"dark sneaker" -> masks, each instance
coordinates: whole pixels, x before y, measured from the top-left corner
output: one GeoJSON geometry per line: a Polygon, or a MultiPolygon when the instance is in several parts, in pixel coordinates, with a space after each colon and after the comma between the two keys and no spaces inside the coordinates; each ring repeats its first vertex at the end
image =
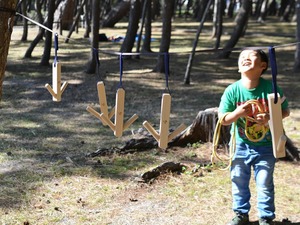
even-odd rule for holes
{"type": "Polygon", "coordinates": [[[232,220],[231,222],[226,225],[248,225],[249,221],[249,216],[246,214],[237,214],[232,220]]]}
{"type": "Polygon", "coordinates": [[[272,219],[264,218],[260,218],[259,221],[259,225],[273,225],[272,219]]]}

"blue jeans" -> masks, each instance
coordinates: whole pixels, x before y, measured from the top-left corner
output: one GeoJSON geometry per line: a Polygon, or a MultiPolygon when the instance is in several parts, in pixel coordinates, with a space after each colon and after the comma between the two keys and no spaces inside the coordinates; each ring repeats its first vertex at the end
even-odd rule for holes
{"type": "Polygon", "coordinates": [[[261,147],[251,146],[247,144],[243,143],[236,143],[236,152],[234,157],[232,161],[231,172],[232,187],[233,203],[233,210],[237,213],[248,214],[250,210],[251,206],[249,201],[251,196],[249,185],[251,174],[251,168],[253,167],[254,172],[254,176],[256,184],[257,194],[257,202],[258,216],[261,218],[267,218],[274,219],[275,217],[274,189],[273,174],[276,160],[273,154],[272,147],[261,147]]]}

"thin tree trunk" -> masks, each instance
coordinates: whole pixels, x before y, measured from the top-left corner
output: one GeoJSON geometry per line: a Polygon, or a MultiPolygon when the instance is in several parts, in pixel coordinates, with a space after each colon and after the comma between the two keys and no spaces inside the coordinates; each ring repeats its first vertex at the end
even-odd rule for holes
{"type": "Polygon", "coordinates": [[[82,12],[87,0],[83,0],[79,8],[75,17],[75,19],[74,19],[68,34],[66,40],[65,38],[65,43],[68,43],[69,42],[69,38],[70,38],[72,34],[75,29],[76,25],[77,25],[80,18],[80,16],[82,12]]]}
{"type": "Polygon", "coordinates": [[[206,6],[205,13],[204,11],[203,17],[201,21],[197,31],[196,36],[193,43],[193,48],[191,54],[190,54],[188,62],[184,79],[184,84],[190,84],[190,75],[194,58],[196,49],[198,44],[200,34],[204,25],[205,20],[209,10],[210,5],[212,1],[213,0],[209,0],[209,1],[206,6]]]}
{"type": "Polygon", "coordinates": [[[92,44],[89,61],[88,60],[87,68],[86,72],[89,74],[92,74],[96,72],[96,60],[95,56],[94,51],[98,51],[99,45],[99,29],[100,25],[99,21],[100,13],[100,0],[92,0],[92,23],[92,44]]]}
{"type": "Polygon", "coordinates": [[[121,46],[120,52],[132,52],[132,49],[134,45],[138,28],[138,25],[141,13],[141,1],[139,0],[131,0],[131,3],[129,21],[128,26],[125,38],[121,46]]]}
{"type": "MultiPolygon", "coordinates": [[[[39,30],[37,35],[31,43],[27,50],[26,51],[24,55],[24,58],[31,58],[33,50],[43,37],[45,32],[44,28],[39,27],[39,30]]],[[[37,0],[35,4],[36,8],[36,10],[39,24],[40,23],[42,23],[45,25],[46,23],[47,25],[47,20],[46,18],[44,23],[43,23],[43,19],[44,20],[41,12],[42,8],[42,5],[40,0],[37,0]]]]}
{"type": "MultiPolygon", "coordinates": [[[[136,52],[140,52],[140,46],[142,39],[143,30],[145,22],[147,5],[148,0],[144,0],[143,5],[142,15],[141,19],[140,30],[139,30],[137,43],[136,52]]],[[[139,56],[136,57],[139,58],[139,56]]]]}
{"type": "Polygon", "coordinates": [[[102,23],[102,26],[105,27],[114,27],[114,25],[118,22],[125,16],[126,16],[130,9],[131,2],[130,4],[130,1],[132,0],[121,0],[123,1],[119,1],[117,5],[114,7],[113,8],[110,12],[104,19],[102,23]]]}
{"type": "Polygon", "coordinates": [[[230,40],[225,44],[224,51],[219,54],[218,57],[219,58],[227,58],[229,57],[231,53],[230,49],[231,49],[235,46],[239,39],[243,34],[247,25],[248,20],[252,2],[251,0],[243,0],[242,3],[241,8],[240,8],[235,21],[236,25],[232,33],[230,40]]]}
{"type": "Polygon", "coordinates": [[[88,0],[84,8],[85,24],[85,29],[84,38],[88,38],[89,37],[89,33],[91,32],[90,14],[90,10],[87,10],[90,8],[91,4],[91,1],[93,0],[88,0]]]}
{"type": "Polygon", "coordinates": [[[15,11],[17,3],[17,0],[0,0],[0,9],[1,7],[0,16],[0,68],[0,99],[2,99],[2,87],[4,79],[5,71],[7,60],[8,51],[11,38],[11,35],[13,28],[15,11]]]}
{"type": "Polygon", "coordinates": [[[300,43],[299,45],[300,39],[300,0],[297,0],[296,15],[299,15],[297,16],[297,20],[296,37],[297,43],[298,43],[296,47],[295,56],[294,71],[296,72],[300,72],[300,43]]]}
{"type": "MultiPolygon", "coordinates": [[[[163,22],[162,35],[160,47],[160,53],[168,53],[171,41],[171,36],[172,20],[174,9],[175,4],[175,0],[166,0],[164,1],[163,10],[163,17],[162,15],[163,22]]],[[[164,55],[159,55],[158,58],[156,66],[154,70],[155,72],[159,72],[163,73],[166,72],[165,69],[165,60],[164,55]]]]}
{"type": "MultiPolygon", "coordinates": [[[[21,41],[25,41],[27,40],[28,32],[28,22],[27,20],[23,18],[23,32],[22,36],[21,41]]],[[[27,16],[27,5],[25,0],[22,1],[22,7],[21,5],[22,10],[22,14],[25,16],[27,16]]]]}
{"type": "Polygon", "coordinates": [[[152,17],[151,12],[152,14],[151,4],[151,0],[146,0],[147,4],[146,9],[145,26],[145,37],[143,41],[142,51],[145,52],[151,52],[151,38],[152,34],[151,30],[152,24],[152,17]]]}
{"type": "MultiPolygon", "coordinates": [[[[46,31],[45,38],[45,42],[43,55],[41,60],[40,65],[45,66],[49,66],[49,62],[51,53],[52,37],[53,35],[50,31],[46,31]]],[[[48,5],[48,14],[47,27],[52,30],[53,26],[54,17],[55,7],[55,0],[49,0],[48,5]]]]}

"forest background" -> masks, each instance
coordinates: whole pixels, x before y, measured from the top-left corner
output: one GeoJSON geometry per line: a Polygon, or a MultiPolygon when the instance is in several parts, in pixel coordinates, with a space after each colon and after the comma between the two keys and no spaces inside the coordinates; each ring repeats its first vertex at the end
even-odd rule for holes
{"type": "MultiPolygon", "coordinates": [[[[34,24],[29,23],[26,39],[22,40],[24,33],[23,20],[16,22],[13,27],[3,85],[3,94],[1,103],[0,148],[0,169],[1,173],[0,188],[0,220],[2,224],[207,224],[225,224],[232,217],[229,173],[211,167],[210,158],[212,147],[210,142],[197,141],[181,147],[174,146],[164,150],[157,147],[136,151],[118,152],[126,142],[146,133],[141,124],[147,120],[158,128],[162,93],[169,87],[172,97],[170,128],[174,129],[182,123],[189,125],[193,123],[199,111],[217,106],[221,95],[226,86],[240,78],[237,69],[237,58],[241,47],[262,46],[267,51],[269,46],[275,46],[278,69],[278,83],[285,92],[290,104],[291,116],[284,121],[285,131],[298,150],[300,142],[299,129],[299,75],[297,71],[297,8],[294,0],[282,12],[289,12],[288,17],[281,13],[260,15],[261,8],[237,7],[232,17],[227,13],[222,16],[222,35],[217,38],[214,13],[216,5],[211,6],[209,12],[205,18],[205,1],[201,1],[202,16],[195,16],[196,10],[180,15],[177,1],[165,1],[173,4],[175,14],[171,14],[170,42],[163,40],[166,7],[162,1],[160,14],[151,19],[151,51],[159,52],[166,48],[170,54],[170,73],[167,87],[163,61],[158,56],[148,55],[126,58],[123,63],[123,86],[126,92],[125,107],[126,119],[135,113],[140,117],[118,138],[114,137],[112,129],[102,125],[99,120],[85,110],[88,105],[100,110],[96,84],[104,80],[109,109],[115,104],[115,96],[120,83],[119,56],[106,52],[134,52],[138,42],[135,31],[133,45],[130,50],[124,46],[129,28],[132,11],[111,27],[102,26],[94,33],[91,25],[91,38],[85,37],[86,29],[79,22],[69,41],[65,43],[69,30],[52,27],[59,35],[59,47],[57,56],[62,65],[62,81],[67,81],[68,85],[60,102],[54,102],[44,85],[52,82],[52,63],[56,51],[51,44],[48,60],[44,60],[48,32],[44,33],[29,57],[24,56],[41,30],[34,24]],[[140,175],[167,162],[181,163],[184,169],[179,173],[165,173],[146,182],[140,175]],[[199,27],[201,30],[190,73],[190,79],[186,79],[192,50],[199,27]],[[93,43],[99,50],[100,68],[98,73],[94,58],[93,43]],[[122,38],[120,42],[110,40],[99,43],[99,32],[109,38],[122,38]],[[237,30],[243,31],[234,45],[229,45],[230,41],[237,30]],[[230,54],[217,50],[221,46],[232,50],[230,54]],[[227,54],[220,57],[219,52],[227,54]]],[[[281,159],[277,164],[275,176],[277,213],[276,224],[299,224],[300,175],[299,162],[281,159]]],[[[251,218],[252,224],[257,224],[254,183],[251,183],[253,192],[251,218]]],[[[121,1],[116,6],[129,3],[129,9],[134,9],[138,1],[121,1]]],[[[242,6],[248,6],[253,1],[242,1],[242,6]]],[[[147,46],[141,41],[141,51],[145,51],[147,46]]],[[[264,77],[271,79],[271,69],[264,77]]],[[[28,16],[34,15],[34,10],[28,16]]]]}

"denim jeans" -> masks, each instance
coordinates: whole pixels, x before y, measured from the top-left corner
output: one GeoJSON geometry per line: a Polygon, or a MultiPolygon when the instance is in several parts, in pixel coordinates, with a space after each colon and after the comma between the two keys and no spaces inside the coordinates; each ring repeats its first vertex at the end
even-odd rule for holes
{"type": "Polygon", "coordinates": [[[251,146],[247,144],[243,143],[236,143],[236,152],[234,157],[232,161],[231,172],[232,187],[233,203],[233,210],[237,213],[247,214],[250,210],[251,206],[249,201],[251,196],[249,185],[250,180],[251,176],[251,168],[253,167],[254,174],[254,178],[256,183],[257,197],[257,202],[258,216],[261,218],[267,218],[274,219],[275,217],[274,189],[273,174],[276,160],[273,154],[272,147],[261,147],[251,146]]]}

